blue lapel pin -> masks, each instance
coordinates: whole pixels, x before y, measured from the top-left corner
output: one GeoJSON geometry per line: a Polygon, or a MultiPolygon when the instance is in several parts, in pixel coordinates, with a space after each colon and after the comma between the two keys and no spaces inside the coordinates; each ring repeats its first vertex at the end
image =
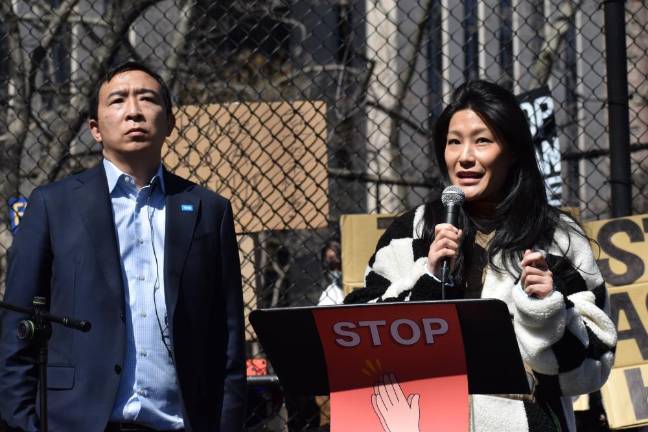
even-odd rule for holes
{"type": "Polygon", "coordinates": [[[182,212],[193,212],[194,208],[195,207],[191,204],[181,204],[181,206],[180,207],[182,212]]]}

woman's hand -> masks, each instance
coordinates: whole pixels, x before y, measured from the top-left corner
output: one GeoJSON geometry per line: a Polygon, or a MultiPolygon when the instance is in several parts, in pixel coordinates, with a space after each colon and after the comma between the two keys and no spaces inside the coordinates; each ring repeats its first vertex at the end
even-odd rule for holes
{"type": "Polygon", "coordinates": [[[435,233],[434,240],[431,245],[428,254],[428,262],[427,260],[428,271],[440,278],[441,263],[444,258],[450,258],[452,267],[457,256],[460,243],[463,231],[450,224],[445,223],[435,225],[435,233]]]}
{"type": "Polygon", "coordinates": [[[534,251],[527,249],[524,253],[521,263],[522,273],[520,278],[524,291],[529,295],[541,299],[550,294],[554,289],[552,272],[548,268],[545,258],[544,252],[540,251],[534,251]]]}

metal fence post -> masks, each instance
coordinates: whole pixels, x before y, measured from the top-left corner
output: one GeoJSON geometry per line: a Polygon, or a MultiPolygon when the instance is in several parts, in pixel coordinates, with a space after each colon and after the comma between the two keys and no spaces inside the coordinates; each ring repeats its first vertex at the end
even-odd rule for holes
{"type": "Polygon", "coordinates": [[[625,0],[609,0],[604,3],[606,56],[610,149],[610,180],[612,204],[612,217],[628,216],[632,213],[629,132],[629,116],[627,66],[625,19],[625,0]]]}

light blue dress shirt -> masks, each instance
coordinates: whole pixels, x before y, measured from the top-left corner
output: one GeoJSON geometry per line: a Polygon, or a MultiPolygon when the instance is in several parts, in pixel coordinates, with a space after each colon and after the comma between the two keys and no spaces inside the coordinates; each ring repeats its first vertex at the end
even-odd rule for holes
{"type": "Polygon", "coordinates": [[[113,422],[134,422],[162,430],[178,429],[184,427],[176,374],[170,353],[170,342],[164,291],[165,190],[161,164],[150,183],[138,190],[134,178],[121,171],[112,163],[104,158],[103,163],[107,177],[120,253],[125,296],[126,349],[118,393],[111,417],[113,422]]]}

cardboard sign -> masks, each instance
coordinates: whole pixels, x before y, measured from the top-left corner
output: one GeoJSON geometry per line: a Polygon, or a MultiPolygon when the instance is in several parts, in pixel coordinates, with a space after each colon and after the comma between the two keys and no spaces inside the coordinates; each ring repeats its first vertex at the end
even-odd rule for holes
{"type": "Polygon", "coordinates": [[[618,335],[618,340],[614,367],[607,382],[602,390],[603,401],[611,428],[623,428],[634,426],[648,425],[648,393],[646,389],[648,385],[648,331],[648,283],[643,283],[621,287],[613,287],[609,289],[613,321],[617,327],[618,335]]]}
{"type": "Polygon", "coordinates": [[[648,283],[644,283],[630,286],[609,288],[609,292],[613,319],[618,331],[618,339],[614,367],[620,367],[633,366],[648,363],[648,310],[647,306],[648,296],[648,283]]]}
{"type": "Polygon", "coordinates": [[[374,251],[380,237],[396,216],[391,214],[353,214],[349,215],[342,215],[340,219],[341,243],[343,286],[346,295],[353,290],[364,286],[364,275],[367,264],[374,251]]]}
{"type": "Polygon", "coordinates": [[[590,409],[589,404],[589,396],[590,395],[586,394],[584,395],[580,395],[574,398],[572,398],[572,402],[574,411],[586,411],[590,409]]]}
{"type": "Polygon", "coordinates": [[[432,315],[430,306],[412,305],[401,306],[387,305],[361,309],[327,308],[313,311],[325,356],[331,397],[331,432],[355,430],[360,431],[407,430],[468,430],[468,383],[461,328],[455,304],[435,305],[432,315]],[[417,427],[411,429],[406,425],[413,425],[417,427]]]}
{"type": "Polygon", "coordinates": [[[589,235],[594,240],[593,247],[599,268],[604,278],[609,285],[620,286],[648,282],[648,240],[646,236],[648,232],[648,214],[635,216],[597,221],[585,224],[589,235]]]}
{"type": "Polygon", "coordinates": [[[585,224],[588,234],[594,240],[593,247],[599,268],[608,286],[613,321],[618,330],[618,340],[614,367],[607,382],[601,391],[610,427],[614,429],[648,425],[648,312],[648,272],[647,268],[648,252],[648,215],[635,216],[597,221],[585,224]]]}
{"type": "Polygon", "coordinates": [[[322,228],[328,226],[328,163],[326,143],[326,105],[322,102],[294,102],[213,104],[198,106],[181,106],[176,111],[176,129],[168,141],[168,147],[163,151],[165,164],[172,172],[209,187],[232,201],[237,233],[247,233],[269,230],[322,228]]]}
{"type": "Polygon", "coordinates": [[[602,389],[602,394],[605,408],[609,424],[611,429],[615,429],[641,426],[648,425],[648,364],[626,367],[614,368],[607,383],[602,389]]]}

